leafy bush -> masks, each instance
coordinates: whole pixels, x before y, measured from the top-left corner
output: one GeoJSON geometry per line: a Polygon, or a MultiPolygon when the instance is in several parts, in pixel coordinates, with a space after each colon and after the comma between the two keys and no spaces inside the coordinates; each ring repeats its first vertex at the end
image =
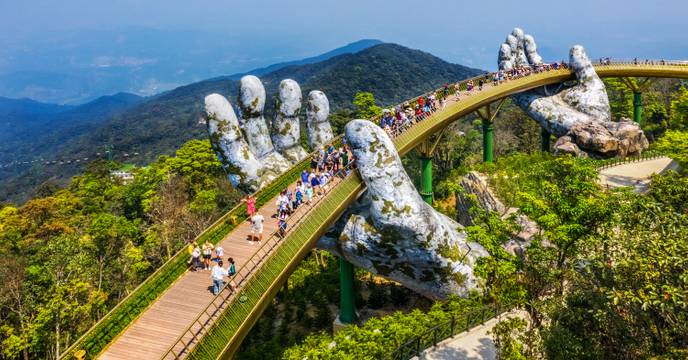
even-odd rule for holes
{"type": "Polygon", "coordinates": [[[380,318],[372,318],[361,326],[351,325],[340,331],[334,336],[330,336],[323,332],[309,336],[301,343],[286,350],[281,358],[298,360],[307,359],[376,359],[385,358],[400,345],[405,343],[415,336],[442,322],[449,321],[453,315],[457,318],[482,305],[480,297],[473,297],[466,299],[452,297],[445,303],[436,302],[427,313],[416,309],[408,313],[397,312],[391,315],[380,318]]]}

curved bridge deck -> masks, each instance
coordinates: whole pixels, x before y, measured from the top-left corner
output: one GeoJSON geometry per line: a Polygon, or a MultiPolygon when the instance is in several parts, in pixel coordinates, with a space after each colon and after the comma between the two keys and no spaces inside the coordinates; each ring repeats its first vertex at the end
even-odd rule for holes
{"type": "MultiPolygon", "coordinates": [[[[303,207],[297,223],[290,224],[290,231],[285,239],[260,249],[246,241],[249,229],[246,222],[226,236],[222,242],[226,255],[236,258],[240,285],[237,292],[232,292],[228,287],[216,298],[209,292],[210,278],[209,272],[187,272],[162,295],[98,356],[104,359],[132,359],[189,358],[198,359],[231,358],[250,329],[290,274],[319,238],[365,187],[356,172],[337,182],[317,204],[308,208],[303,207]],[[245,266],[248,261],[252,266],[245,266]]],[[[519,92],[572,79],[573,75],[570,70],[560,69],[533,74],[494,86],[487,84],[482,91],[475,91],[469,96],[462,96],[460,101],[448,104],[444,110],[439,111],[393,140],[401,156],[429,137],[463,116],[495,101],[519,92]]],[[[622,76],[688,78],[688,64],[656,65],[613,64],[595,67],[600,77],[617,77],[622,76]]],[[[274,200],[259,210],[266,219],[266,235],[275,228],[276,221],[269,216],[274,212],[274,200]]]]}

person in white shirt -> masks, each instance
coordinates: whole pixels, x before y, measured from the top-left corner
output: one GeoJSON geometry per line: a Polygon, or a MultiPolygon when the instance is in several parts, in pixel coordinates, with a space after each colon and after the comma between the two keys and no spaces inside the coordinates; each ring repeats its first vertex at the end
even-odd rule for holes
{"type": "Polygon", "coordinates": [[[217,296],[224,285],[224,277],[228,275],[228,271],[222,267],[224,263],[220,259],[213,267],[211,271],[211,277],[213,284],[212,289],[213,287],[213,294],[217,296]]]}
{"type": "Polygon", "coordinates": [[[215,249],[216,259],[214,260],[219,261],[224,255],[224,249],[218,244],[217,246],[216,244],[214,251],[215,249]]]}
{"type": "Polygon", "coordinates": [[[263,237],[263,226],[264,218],[260,213],[256,213],[251,219],[251,241],[255,241],[256,236],[255,235],[257,232],[258,236],[258,242],[262,241],[263,237]]]}

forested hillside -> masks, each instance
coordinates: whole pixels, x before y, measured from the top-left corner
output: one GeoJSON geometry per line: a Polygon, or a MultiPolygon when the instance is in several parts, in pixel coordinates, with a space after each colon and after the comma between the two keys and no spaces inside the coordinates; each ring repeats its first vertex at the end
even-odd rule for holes
{"type": "MultiPolygon", "coordinates": [[[[392,104],[438,87],[446,82],[451,82],[479,74],[478,70],[446,62],[425,52],[410,49],[394,44],[381,44],[353,54],[340,55],[318,63],[286,67],[262,76],[267,92],[266,113],[271,114],[275,103],[272,99],[281,80],[285,78],[292,78],[299,82],[305,95],[312,89],[322,89],[330,99],[332,111],[345,107],[350,107],[355,94],[360,91],[373,92],[380,104],[392,104]]],[[[93,153],[103,153],[107,145],[111,145],[116,155],[139,153],[131,160],[141,164],[149,162],[162,154],[170,154],[183,143],[191,139],[205,137],[205,126],[201,123],[203,100],[206,95],[215,92],[228,96],[232,101],[237,97],[238,82],[227,77],[208,80],[184,86],[158,96],[115,116],[96,128],[64,144],[54,156],[65,159],[91,157],[93,153]]],[[[30,168],[8,175],[0,186],[0,200],[5,199],[19,201],[27,198],[27,192],[49,179],[62,185],[70,176],[79,172],[83,168],[75,163],[58,167],[43,167],[39,163],[30,168]]]]}

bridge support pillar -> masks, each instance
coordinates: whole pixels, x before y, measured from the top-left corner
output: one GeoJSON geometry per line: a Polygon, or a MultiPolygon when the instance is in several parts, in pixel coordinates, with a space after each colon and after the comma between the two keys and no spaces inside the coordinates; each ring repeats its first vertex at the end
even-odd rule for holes
{"type": "Polygon", "coordinates": [[[551,135],[545,128],[541,128],[541,151],[544,152],[549,152],[550,150],[550,145],[551,135]]]}
{"type": "Polygon", "coordinates": [[[432,205],[433,197],[433,188],[432,161],[432,157],[422,156],[420,157],[421,169],[420,193],[423,200],[428,204],[432,205]]]}
{"type": "Polygon", "coordinates": [[[633,93],[633,120],[642,126],[642,114],[643,110],[642,97],[642,92],[648,88],[652,83],[651,78],[646,78],[642,80],[635,78],[624,77],[620,80],[622,80],[629,90],[630,89],[633,93]]]}
{"type": "Polygon", "coordinates": [[[335,328],[337,327],[337,323],[344,324],[350,324],[356,321],[357,317],[355,303],[354,274],[354,268],[352,264],[340,256],[339,260],[340,270],[340,304],[339,315],[335,323],[335,328]]]}
{"type": "Polygon", "coordinates": [[[434,152],[440,141],[445,130],[442,130],[434,136],[434,137],[423,142],[416,147],[419,154],[421,175],[420,182],[420,193],[423,200],[430,205],[432,205],[433,199],[433,174],[432,169],[434,152]]]}
{"type": "Polygon", "coordinates": [[[493,112],[489,104],[475,111],[478,117],[482,118],[483,146],[483,162],[494,162],[494,120],[502,106],[506,98],[503,98],[498,104],[495,110],[493,112]]]}
{"type": "Polygon", "coordinates": [[[633,103],[634,107],[633,116],[633,120],[638,123],[642,125],[642,114],[643,110],[642,97],[642,93],[639,91],[634,91],[633,94],[633,103]]]}
{"type": "Polygon", "coordinates": [[[484,119],[482,124],[483,140],[483,162],[493,162],[494,158],[494,137],[493,122],[488,120],[484,119]]]}

